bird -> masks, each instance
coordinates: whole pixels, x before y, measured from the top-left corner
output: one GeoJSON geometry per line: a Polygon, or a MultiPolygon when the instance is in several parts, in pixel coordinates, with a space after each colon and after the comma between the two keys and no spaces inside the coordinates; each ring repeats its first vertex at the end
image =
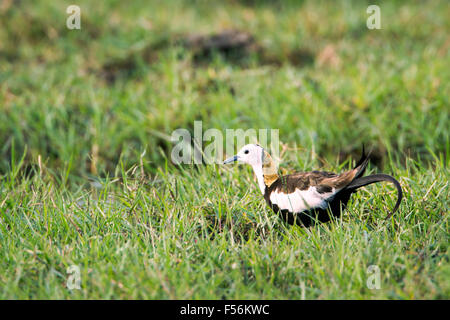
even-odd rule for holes
{"type": "Polygon", "coordinates": [[[338,174],[332,172],[322,171],[300,172],[282,176],[278,174],[276,165],[269,153],[258,144],[247,144],[234,156],[225,160],[223,164],[238,162],[248,164],[252,167],[257,179],[259,187],[268,205],[282,220],[291,225],[295,224],[306,227],[330,221],[333,216],[339,218],[346,207],[351,195],[360,188],[375,183],[385,181],[393,183],[397,190],[398,195],[396,203],[392,211],[384,219],[390,218],[398,209],[403,195],[401,185],[394,177],[382,173],[363,176],[369,161],[369,155],[365,154],[364,145],[361,158],[352,169],[338,174]]]}

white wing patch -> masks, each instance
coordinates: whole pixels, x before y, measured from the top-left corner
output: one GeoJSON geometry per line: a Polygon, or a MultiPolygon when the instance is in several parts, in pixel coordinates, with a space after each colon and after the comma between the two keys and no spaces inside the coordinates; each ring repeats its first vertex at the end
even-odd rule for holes
{"type": "Polygon", "coordinates": [[[294,213],[298,213],[302,212],[306,210],[315,209],[326,209],[328,206],[328,202],[336,192],[334,187],[331,192],[327,193],[321,193],[317,192],[316,187],[310,187],[306,190],[302,190],[296,189],[295,192],[287,194],[282,192],[273,192],[270,196],[270,201],[278,206],[280,210],[287,210],[294,213]]]}

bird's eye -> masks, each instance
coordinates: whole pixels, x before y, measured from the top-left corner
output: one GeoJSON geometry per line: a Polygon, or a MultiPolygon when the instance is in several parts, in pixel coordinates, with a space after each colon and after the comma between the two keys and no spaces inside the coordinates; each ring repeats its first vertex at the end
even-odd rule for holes
{"type": "Polygon", "coordinates": [[[245,150],[244,153],[247,154],[249,153],[249,150],[245,150]]]}

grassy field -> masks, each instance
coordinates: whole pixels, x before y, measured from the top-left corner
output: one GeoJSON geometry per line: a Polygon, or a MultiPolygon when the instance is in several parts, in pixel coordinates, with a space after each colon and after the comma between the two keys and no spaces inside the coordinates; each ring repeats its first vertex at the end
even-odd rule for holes
{"type": "Polygon", "coordinates": [[[449,205],[450,49],[450,10],[446,1],[381,1],[381,30],[369,30],[366,25],[368,1],[195,1],[195,6],[189,1],[76,1],[81,9],[81,30],[66,29],[67,1],[20,1],[0,0],[0,261],[0,299],[12,299],[436,299],[450,299],[449,205]],[[200,165],[174,165],[170,158],[172,143],[167,139],[176,128],[186,128],[192,132],[195,120],[202,120],[204,129],[278,128],[282,147],[280,171],[289,172],[321,169],[338,172],[350,168],[361,152],[362,143],[373,149],[369,172],[384,172],[397,178],[403,186],[404,200],[398,212],[388,221],[382,220],[395,203],[396,192],[388,183],[369,186],[353,197],[343,219],[306,229],[287,226],[269,210],[262,198],[250,168],[242,166],[200,165]],[[248,47],[230,54],[217,51],[207,54],[184,43],[194,35],[208,35],[232,29],[248,33],[253,39],[248,47]],[[68,290],[68,267],[80,268],[81,289],[68,290]],[[371,264],[380,268],[380,289],[367,288],[371,264]]]}

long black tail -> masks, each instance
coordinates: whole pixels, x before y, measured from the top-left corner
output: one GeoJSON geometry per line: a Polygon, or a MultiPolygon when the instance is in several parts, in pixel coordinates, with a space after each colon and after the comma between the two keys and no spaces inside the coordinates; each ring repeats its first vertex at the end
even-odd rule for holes
{"type": "Polygon", "coordinates": [[[393,183],[397,190],[398,194],[397,201],[392,212],[387,215],[385,219],[387,219],[393,215],[397,210],[401,202],[403,195],[400,183],[396,179],[389,175],[385,174],[374,174],[367,176],[361,177],[354,180],[346,187],[346,190],[355,191],[359,188],[373,183],[385,181],[393,183]]]}

